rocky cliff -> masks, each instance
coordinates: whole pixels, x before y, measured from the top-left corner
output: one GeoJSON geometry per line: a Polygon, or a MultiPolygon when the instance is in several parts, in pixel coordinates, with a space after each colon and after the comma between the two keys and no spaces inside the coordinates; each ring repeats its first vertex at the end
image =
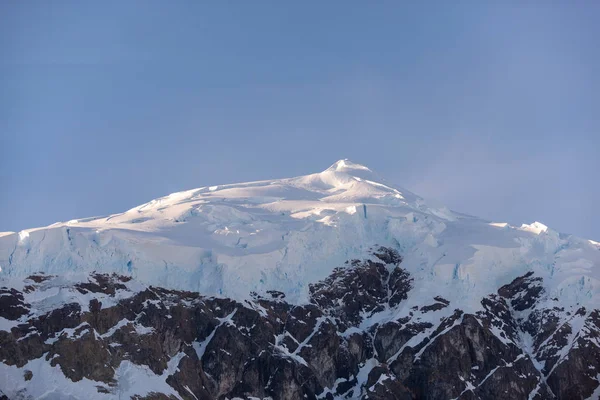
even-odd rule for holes
{"type": "Polygon", "coordinates": [[[583,307],[565,307],[547,296],[542,278],[529,271],[479,300],[479,312],[467,312],[437,293],[415,293],[415,279],[403,266],[403,255],[389,247],[374,247],[369,257],[337,266],[327,278],[309,285],[310,300],[303,304],[288,304],[285,292],[252,293],[249,300],[238,301],[223,297],[206,297],[200,293],[145,286],[126,276],[94,273],[76,283],[48,274],[34,274],[23,280],[22,286],[0,289],[0,389],[6,399],[124,398],[147,399],[456,399],[597,399],[600,394],[600,310],[583,307]],[[405,312],[399,312],[413,295],[427,300],[405,312]]]}

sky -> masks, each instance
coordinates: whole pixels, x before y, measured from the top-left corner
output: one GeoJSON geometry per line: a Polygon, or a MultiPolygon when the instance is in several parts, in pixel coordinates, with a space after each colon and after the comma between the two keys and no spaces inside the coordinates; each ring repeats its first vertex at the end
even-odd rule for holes
{"type": "Polygon", "coordinates": [[[0,231],[13,231],[84,217],[117,213],[171,192],[210,185],[303,175],[323,170],[342,157],[368,166],[386,179],[458,211],[516,225],[539,220],[553,229],[600,241],[600,72],[600,2],[591,1],[423,1],[316,1],[294,2],[268,1],[168,2],[159,0],[90,2],[92,1],[0,1],[0,231]]]}

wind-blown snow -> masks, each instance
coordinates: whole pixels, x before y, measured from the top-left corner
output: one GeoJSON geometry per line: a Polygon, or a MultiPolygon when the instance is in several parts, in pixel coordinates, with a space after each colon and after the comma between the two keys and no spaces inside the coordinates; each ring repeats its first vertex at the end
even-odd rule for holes
{"type": "Polygon", "coordinates": [[[144,283],[244,299],[253,291],[260,293],[271,289],[284,291],[291,302],[306,302],[309,283],[325,278],[333,268],[352,258],[363,258],[374,244],[397,248],[404,257],[403,265],[415,278],[413,294],[407,301],[407,308],[424,300],[418,295],[439,295],[457,302],[466,312],[481,307],[478,300],[531,269],[543,278],[550,295],[570,304],[597,301],[600,288],[600,252],[596,243],[556,232],[540,223],[513,227],[459,214],[386,182],[366,167],[347,160],[341,160],[322,172],[294,178],[205,187],[171,194],[115,215],[79,219],[44,227],[0,234],[0,275],[3,279],[22,278],[38,271],[59,275],[65,279],[92,270],[130,275],[144,283]]]}

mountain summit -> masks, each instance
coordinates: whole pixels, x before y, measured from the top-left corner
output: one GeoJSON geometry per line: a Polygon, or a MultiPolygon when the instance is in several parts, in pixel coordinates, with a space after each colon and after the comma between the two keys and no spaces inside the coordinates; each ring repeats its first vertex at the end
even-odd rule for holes
{"type": "Polygon", "coordinates": [[[341,159],[336,162],[325,171],[332,171],[343,172],[352,174],[356,174],[362,172],[372,173],[372,171],[367,167],[363,165],[359,164],[353,162],[348,159],[341,159]]]}
{"type": "Polygon", "coordinates": [[[0,236],[0,398],[44,398],[231,399],[235,398],[310,399],[580,399],[600,397],[600,244],[556,231],[538,222],[517,227],[456,213],[442,206],[434,206],[413,193],[385,182],[365,166],[342,159],[324,171],[299,177],[205,187],[170,194],[115,215],[78,219],[0,236]]]}

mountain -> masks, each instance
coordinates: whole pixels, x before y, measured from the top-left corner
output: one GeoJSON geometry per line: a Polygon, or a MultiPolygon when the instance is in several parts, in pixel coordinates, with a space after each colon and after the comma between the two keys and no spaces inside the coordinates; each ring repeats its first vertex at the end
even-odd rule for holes
{"type": "Polygon", "coordinates": [[[73,220],[41,228],[0,234],[0,391],[8,398],[146,398],[213,399],[253,398],[486,399],[595,399],[600,398],[600,243],[557,232],[538,222],[515,227],[454,212],[383,180],[367,167],[342,159],[323,172],[293,178],[206,187],[171,194],[119,214],[73,220]]]}

